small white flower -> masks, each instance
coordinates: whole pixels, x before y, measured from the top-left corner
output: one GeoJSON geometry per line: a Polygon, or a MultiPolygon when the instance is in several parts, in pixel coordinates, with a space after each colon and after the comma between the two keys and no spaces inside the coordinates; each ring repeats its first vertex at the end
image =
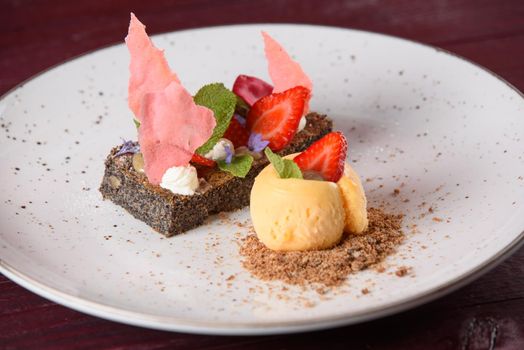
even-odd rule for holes
{"type": "Polygon", "coordinates": [[[205,154],[204,157],[210,159],[215,160],[213,161],[225,160],[228,154],[226,150],[227,146],[231,151],[235,149],[233,143],[229,140],[225,138],[221,138],[215,145],[212,150],[205,154]]]}

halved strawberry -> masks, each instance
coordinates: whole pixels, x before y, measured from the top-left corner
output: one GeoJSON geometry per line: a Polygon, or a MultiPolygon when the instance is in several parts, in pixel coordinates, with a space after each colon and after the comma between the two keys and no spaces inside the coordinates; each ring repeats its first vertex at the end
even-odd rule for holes
{"type": "Polygon", "coordinates": [[[261,134],[263,139],[269,141],[269,147],[274,151],[280,150],[286,146],[294,136],[296,132],[301,118],[303,114],[306,101],[309,99],[310,91],[302,86],[298,86],[279,93],[274,93],[262,98],[255,103],[249,112],[247,118],[247,127],[252,132],[261,134]]]}
{"type": "Polygon", "coordinates": [[[235,115],[231,120],[230,124],[229,124],[228,128],[224,134],[223,137],[229,140],[233,143],[234,147],[236,148],[247,145],[250,134],[246,127],[242,125],[235,115]]]}
{"type": "Polygon", "coordinates": [[[344,171],[345,160],[347,155],[347,149],[348,147],[346,137],[340,132],[331,132],[315,142],[303,152],[294,158],[294,160],[301,170],[305,172],[310,171],[319,173],[327,181],[337,182],[341,177],[344,171]]]}
{"type": "Polygon", "coordinates": [[[191,163],[192,161],[192,163],[208,167],[214,167],[216,166],[216,162],[210,159],[204,157],[196,153],[192,156],[191,163]]]}

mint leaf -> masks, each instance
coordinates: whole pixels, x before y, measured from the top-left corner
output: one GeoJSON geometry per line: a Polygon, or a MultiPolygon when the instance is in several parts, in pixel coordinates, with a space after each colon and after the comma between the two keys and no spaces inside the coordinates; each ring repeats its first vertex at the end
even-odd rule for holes
{"type": "Polygon", "coordinates": [[[194,97],[194,100],[196,104],[209,108],[213,111],[216,121],[216,125],[209,140],[197,149],[197,153],[203,155],[210,151],[227,130],[234,112],[237,101],[236,95],[225,87],[222,83],[214,83],[203,86],[194,97]]]}
{"type": "Polygon", "coordinates": [[[246,117],[250,109],[250,107],[240,96],[236,95],[236,101],[235,112],[240,115],[246,117]]]}
{"type": "Polygon", "coordinates": [[[137,119],[133,119],[133,121],[137,129],[139,128],[141,124],[137,119]]]}
{"type": "Polygon", "coordinates": [[[276,154],[271,151],[269,147],[267,147],[264,152],[266,156],[273,166],[277,172],[280,177],[284,179],[289,178],[293,178],[302,179],[303,177],[302,173],[300,169],[296,163],[292,160],[283,158],[276,154]]]}
{"type": "Polygon", "coordinates": [[[247,154],[245,155],[236,156],[232,158],[231,163],[227,164],[223,159],[217,162],[218,166],[221,170],[226,171],[237,177],[244,178],[248,173],[251,168],[253,161],[253,157],[247,154]]]}

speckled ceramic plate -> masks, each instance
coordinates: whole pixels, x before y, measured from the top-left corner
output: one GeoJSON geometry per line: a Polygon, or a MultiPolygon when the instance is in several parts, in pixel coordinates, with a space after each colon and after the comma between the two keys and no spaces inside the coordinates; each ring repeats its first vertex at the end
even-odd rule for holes
{"type": "Polygon", "coordinates": [[[185,86],[193,92],[205,83],[220,81],[230,85],[239,72],[268,78],[259,30],[269,31],[298,59],[314,81],[313,110],[328,113],[349,139],[351,161],[364,179],[370,205],[385,201],[390,211],[406,213],[405,228],[407,239],[395,255],[388,257],[384,273],[368,270],[351,276],[344,286],[326,295],[293,287],[283,290],[280,283],[258,281],[242,268],[237,242],[249,231],[234,224],[250,220],[247,210],[210,220],[207,225],[167,240],[110,202],[104,202],[97,189],[103,173],[103,160],[111,147],[136,135],[126,100],[128,53],[123,44],[88,54],[50,70],[13,90],[0,100],[0,163],[2,167],[0,186],[0,271],[21,285],[51,300],[90,314],[125,323],[166,330],[221,334],[266,334],[318,329],[357,322],[390,314],[436,298],[473,279],[516,249],[523,240],[524,218],[524,139],[524,101],[522,95],[494,74],[441,50],[395,38],[364,32],[314,26],[284,25],[248,25],[192,30],[157,36],[153,41],[162,48],[185,86]],[[401,278],[394,273],[401,265],[409,268],[411,273],[401,278]]]}

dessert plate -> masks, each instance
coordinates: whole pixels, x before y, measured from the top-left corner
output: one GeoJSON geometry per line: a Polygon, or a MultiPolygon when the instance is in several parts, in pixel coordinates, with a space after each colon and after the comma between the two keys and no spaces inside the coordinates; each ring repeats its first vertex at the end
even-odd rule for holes
{"type": "Polygon", "coordinates": [[[205,226],[167,240],[113,204],[103,201],[97,189],[103,174],[103,161],[110,148],[124,139],[134,138],[136,132],[126,103],[128,52],[122,44],[85,55],[52,69],[15,88],[0,100],[0,161],[3,169],[0,184],[0,271],[19,284],[44,297],[80,311],[119,322],[158,329],[211,334],[268,334],[312,330],[359,322],[387,315],[421,304],[456,289],[491,268],[521,245],[524,235],[524,160],[523,156],[524,98],[518,91],[492,73],[451,54],[427,46],[392,37],[353,30],[303,25],[241,25],[174,32],[153,37],[157,46],[166,49],[166,56],[186,87],[194,93],[204,83],[220,81],[230,86],[238,73],[268,78],[259,30],[267,30],[295,56],[315,83],[311,110],[327,113],[348,137],[350,160],[364,180],[370,206],[384,204],[388,211],[405,213],[406,242],[386,262],[383,270],[368,270],[350,276],[346,284],[328,293],[257,280],[243,269],[237,247],[249,230],[248,210],[213,217],[205,226]]]}

